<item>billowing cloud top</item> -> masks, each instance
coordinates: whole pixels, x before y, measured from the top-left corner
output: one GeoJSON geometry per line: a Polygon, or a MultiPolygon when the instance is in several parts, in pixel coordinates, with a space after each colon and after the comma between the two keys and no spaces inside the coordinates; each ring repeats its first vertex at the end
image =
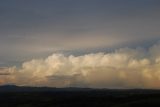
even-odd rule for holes
{"type": "Polygon", "coordinates": [[[160,43],[158,43],[146,50],[142,48],[130,49],[132,48],[122,48],[110,53],[102,53],[88,54],[80,56],[75,56],[71,55],[69,56],[65,56],[62,54],[54,54],[44,59],[35,59],[23,63],[21,68],[12,67],[8,69],[11,74],[12,75],[2,76],[0,80],[0,84],[13,83],[17,85],[41,86],[65,87],[71,87],[69,86],[76,87],[74,86],[81,87],[85,87],[108,88],[160,88],[160,43]]]}

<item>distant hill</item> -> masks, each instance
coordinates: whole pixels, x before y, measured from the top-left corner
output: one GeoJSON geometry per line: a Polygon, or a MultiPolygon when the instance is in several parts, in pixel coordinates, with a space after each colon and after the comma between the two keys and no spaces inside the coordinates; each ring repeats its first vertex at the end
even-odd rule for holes
{"type": "Polygon", "coordinates": [[[88,91],[93,90],[95,89],[87,88],[82,88],[70,87],[62,88],[48,87],[35,87],[23,86],[9,85],[4,85],[0,86],[0,92],[42,92],[47,91],[48,92],[55,91],[53,92],[58,91],[88,91]]]}
{"type": "Polygon", "coordinates": [[[102,89],[86,88],[70,87],[61,88],[51,87],[34,87],[24,86],[8,85],[1,85],[0,88],[0,92],[55,92],[60,91],[58,92],[63,91],[68,91],[72,92],[73,91],[103,91],[109,93],[114,93],[118,92],[119,94],[119,92],[124,93],[148,93],[146,94],[151,93],[160,93],[160,90],[146,89],[102,89]]]}

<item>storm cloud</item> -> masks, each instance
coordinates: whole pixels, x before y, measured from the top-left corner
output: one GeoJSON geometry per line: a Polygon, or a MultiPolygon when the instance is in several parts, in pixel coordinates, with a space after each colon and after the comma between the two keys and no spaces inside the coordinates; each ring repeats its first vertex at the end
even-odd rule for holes
{"type": "MultiPolygon", "coordinates": [[[[0,60],[3,64],[0,63],[0,66],[4,66],[17,65],[22,62],[29,59],[42,57],[45,57],[52,53],[56,52],[67,51],[74,55],[75,51],[80,50],[84,51],[89,49],[93,49],[97,52],[103,52],[109,48],[113,49],[117,48],[121,48],[125,46],[136,47],[134,46],[142,45],[145,47],[151,46],[154,42],[160,39],[160,34],[159,30],[160,26],[160,1],[158,0],[96,0],[30,0],[16,0],[12,1],[8,0],[0,0],[0,5],[0,60]],[[101,47],[104,50],[100,50],[101,47]]],[[[84,54],[92,53],[93,51],[88,52],[84,54]]]]}
{"type": "Polygon", "coordinates": [[[84,87],[107,88],[160,88],[160,43],[158,42],[160,39],[160,0],[33,0],[0,0],[0,84],[9,84],[33,86],[69,87],[84,87]]]}
{"type": "Polygon", "coordinates": [[[134,49],[130,48],[124,48],[118,49],[113,52],[107,53],[101,53],[87,54],[79,56],[74,56],[72,55],[66,56],[62,54],[54,54],[44,59],[32,59],[34,60],[24,62],[20,68],[14,67],[9,68],[11,73],[11,75],[7,77],[5,76],[0,79],[2,84],[8,83],[12,83],[17,85],[38,86],[64,87],[83,87],[106,88],[160,88],[160,46],[160,42],[151,47],[147,50],[142,48],[138,48],[134,49]]]}

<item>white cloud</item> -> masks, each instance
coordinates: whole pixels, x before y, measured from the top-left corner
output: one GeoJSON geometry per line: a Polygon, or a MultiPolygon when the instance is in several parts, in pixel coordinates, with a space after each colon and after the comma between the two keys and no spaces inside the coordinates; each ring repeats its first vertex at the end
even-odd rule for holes
{"type": "Polygon", "coordinates": [[[1,84],[9,83],[14,83],[18,85],[44,86],[63,87],[73,86],[85,87],[108,88],[160,88],[160,51],[160,44],[158,43],[153,46],[147,51],[141,48],[134,49],[126,48],[119,49],[114,52],[110,53],[102,53],[88,54],[80,56],[75,56],[71,55],[69,56],[65,56],[62,54],[54,54],[50,56],[45,59],[35,59],[23,63],[21,68],[9,68],[12,74],[6,78],[7,77],[1,78],[1,84]]]}

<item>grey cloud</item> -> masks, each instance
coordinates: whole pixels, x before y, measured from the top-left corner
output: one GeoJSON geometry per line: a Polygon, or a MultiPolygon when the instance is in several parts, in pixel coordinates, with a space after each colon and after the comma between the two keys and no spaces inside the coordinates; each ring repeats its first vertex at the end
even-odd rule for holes
{"type": "Polygon", "coordinates": [[[0,67],[0,75],[2,76],[5,75],[3,76],[7,75],[5,76],[10,75],[11,75],[10,68],[6,67],[0,67]]]}
{"type": "Polygon", "coordinates": [[[1,66],[20,65],[24,61],[29,59],[45,57],[52,53],[57,53],[59,52],[64,54],[83,55],[90,53],[103,52],[117,48],[126,47],[136,47],[138,44],[142,47],[150,47],[154,43],[160,39],[160,34],[159,30],[160,26],[160,12],[159,14],[160,6],[160,0],[122,0],[124,1],[116,0],[44,0],[16,0],[12,1],[8,0],[1,0],[0,5],[0,59],[2,63],[1,66]]]}

